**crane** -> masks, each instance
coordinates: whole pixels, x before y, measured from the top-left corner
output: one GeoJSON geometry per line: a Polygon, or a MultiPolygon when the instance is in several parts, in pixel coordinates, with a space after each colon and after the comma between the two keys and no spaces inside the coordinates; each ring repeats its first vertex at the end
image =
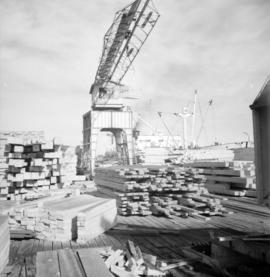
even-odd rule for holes
{"type": "Polygon", "coordinates": [[[116,12],[113,22],[105,34],[103,41],[103,46],[102,53],[94,81],[90,89],[91,99],[91,109],[83,115],[83,164],[86,174],[88,171],[91,177],[93,175],[95,164],[96,148],[99,132],[104,131],[111,132],[115,137],[116,145],[116,149],[123,162],[130,165],[133,162],[132,111],[125,107],[117,97],[125,87],[122,83],[124,77],[130,68],[145,42],[155,26],[160,16],[151,0],[136,0],[120,10],[116,12]]]}
{"type": "Polygon", "coordinates": [[[103,42],[103,47],[102,54],[93,85],[91,86],[90,93],[92,96],[92,109],[102,109],[106,108],[123,109],[123,105],[110,102],[117,90],[121,89],[122,85],[121,82],[128,71],[143,45],[153,29],[160,16],[151,0],[137,0],[120,10],[116,12],[114,19],[112,24],[105,34],[103,42]]]}

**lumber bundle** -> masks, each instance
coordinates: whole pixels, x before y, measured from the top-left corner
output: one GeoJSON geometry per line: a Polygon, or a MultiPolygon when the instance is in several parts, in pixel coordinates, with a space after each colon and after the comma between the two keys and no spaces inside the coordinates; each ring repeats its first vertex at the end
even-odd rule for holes
{"type": "Polygon", "coordinates": [[[148,190],[151,184],[150,180],[150,176],[148,173],[148,169],[143,167],[134,168],[130,167],[111,167],[107,168],[97,168],[95,172],[95,184],[97,185],[100,192],[109,196],[116,199],[117,205],[118,213],[122,215],[147,215],[151,214],[149,207],[149,195],[148,190]]]}
{"type": "Polygon", "coordinates": [[[9,253],[10,243],[10,237],[8,221],[8,218],[9,217],[0,215],[0,257],[0,273],[1,273],[8,262],[9,253]]]}
{"type": "Polygon", "coordinates": [[[117,211],[116,208],[115,200],[95,197],[88,195],[81,195],[56,199],[35,203],[32,202],[13,207],[15,208],[7,213],[10,215],[9,222],[12,229],[18,228],[22,228],[29,231],[34,231],[37,238],[60,241],[76,240],[77,239],[81,241],[88,240],[104,232],[113,226],[115,223],[117,211]]]}
{"type": "Polygon", "coordinates": [[[8,145],[8,143],[17,144],[28,144],[42,142],[44,141],[45,137],[44,131],[0,131],[0,138],[1,140],[5,140],[8,145]]]}
{"type": "Polygon", "coordinates": [[[5,178],[8,167],[8,165],[6,161],[5,152],[6,139],[1,137],[0,138],[0,199],[6,199],[7,190],[8,185],[8,181],[5,178]]]}
{"type": "Polygon", "coordinates": [[[59,182],[59,159],[61,154],[58,150],[58,147],[51,142],[43,144],[39,143],[27,144],[28,145],[10,143],[6,144],[5,151],[8,167],[6,177],[7,182],[6,193],[6,199],[11,200],[31,199],[36,197],[40,192],[50,189],[56,189],[59,182]]]}
{"type": "Polygon", "coordinates": [[[239,148],[233,149],[234,155],[234,160],[239,161],[253,161],[253,163],[255,159],[254,148],[248,147],[250,148],[239,148]]]}
{"type": "Polygon", "coordinates": [[[227,213],[223,206],[220,204],[220,200],[206,196],[202,197],[201,194],[206,194],[209,192],[204,188],[205,177],[199,174],[199,170],[190,168],[173,167],[165,166],[128,166],[124,167],[97,168],[95,172],[95,182],[99,191],[108,196],[116,199],[117,205],[118,213],[125,216],[132,215],[140,215],[144,216],[149,214],[162,215],[167,217],[178,216],[186,217],[191,216],[205,220],[204,216],[217,215],[227,213]]]}
{"type": "Polygon", "coordinates": [[[84,242],[89,240],[103,233],[114,226],[116,222],[117,211],[116,204],[114,199],[105,199],[95,198],[95,200],[98,200],[97,203],[90,206],[80,211],[77,215],[77,242],[84,242]]]}
{"type": "Polygon", "coordinates": [[[161,165],[165,164],[165,159],[166,161],[169,157],[169,153],[168,149],[160,147],[148,147],[150,148],[145,148],[145,149],[141,151],[141,155],[140,158],[143,164],[150,165],[161,165]]]}
{"type": "Polygon", "coordinates": [[[197,162],[187,163],[183,165],[186,167],[197,168],[200,174],[205,176],[206,180],[205,182],[205,186],[210,193],[240,197],[243,196],[256,197],[255,170],[253,162],[238,161],[230,162],[222,161],[224,162],[197,162]]]}
{"type": "Polygon", "coordinates": [[[117,206],[117,210],[118,214],[126,216],[131,215],[140,215],[144,216],[149,215],[151,214],[150,210],[149,195],[147,192],[129,192],[125,193],[121,192],[113,191],[109,189],[105,188],[99,187],[99,191],[103,194],[107,195],[108,197],[116,199],[117,206]]]}
{"type": "Polygon", "coordinates": [[[61,153],[60,164],[60,182],[65,186],[67,186],[73,184],[73,183],[79,181],[77,182],[85,181],[85,176],[81,175],[77,175],[77,167],[78,157],[76,153],[76,148],[71,146],[69,146],[61,145],[60,149],[61,153]]]}
{"type": "Polygon", "coordinates": [[[234,155],[233,151],[225,148],[207,148],[203,149],[193,149],[183,150],[182,155],[177,157],[174,162],[176,164],[189,163],[187,162],[199,161],[203,162],[208,161],[231,161],[234,159],[234,155]]]}
{"type": "Polygon", "coordinates": [[[4,158],[1,158],[1,152],[0,155],[0,161],[4,161],[5,169],[4,175],[1,176],[1,169],[4,167],[0,165],[0,198],[10,200],[19,200],[23,199],[30,200],[42,197],[45,191],[56,189],[65,185],[69,185],[74,181],[84,181],[86,176],[76,176],[76,156],[74,148],[65,146],[58,144],[53,141],[46,141],[28,144],[10,143],[4,142],[4,158]]]}

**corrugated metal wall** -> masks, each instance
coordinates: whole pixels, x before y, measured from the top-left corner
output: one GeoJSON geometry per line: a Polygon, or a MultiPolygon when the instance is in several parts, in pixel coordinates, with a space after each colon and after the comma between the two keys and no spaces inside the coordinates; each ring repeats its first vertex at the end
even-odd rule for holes
{"type": "Polygon", "coordinates": [[[95,128],[124,128],[122,129],[132,128],[132,113],[130,112],[126,112],[106,111],[93,111],[92,114],[92,126],[95,128]]]}

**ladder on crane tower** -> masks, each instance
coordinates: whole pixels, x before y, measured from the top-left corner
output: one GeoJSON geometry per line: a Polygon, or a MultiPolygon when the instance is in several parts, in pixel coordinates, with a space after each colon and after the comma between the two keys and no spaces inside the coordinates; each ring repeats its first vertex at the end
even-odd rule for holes
{"type": "Polygon", "coordinates": [[[128,147],[127,136],[125,132],[121,132],[120,137],[120,142],[116,145],[118,146],[120,151],[119,151],[123,165],[128,165],[129,163],[129,154],[128,147]]]}

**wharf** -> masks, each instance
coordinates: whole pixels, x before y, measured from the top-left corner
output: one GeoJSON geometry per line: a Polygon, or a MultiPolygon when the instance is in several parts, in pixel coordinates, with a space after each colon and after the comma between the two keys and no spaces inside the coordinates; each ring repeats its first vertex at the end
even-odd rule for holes
{"type": "Polygon", "coordinates": [[[227,200],[226,203],[234,213],[223,217],[213,216],[210,221],[205,222],[192,218],[185,218],[175,217],[172,219],[162,217],[150,216],[145,217],[135,216],[126,217],[118,216],[118,223],[116,227],[97,237],[84,243],[68,242],[60,242],[34,239],[24,240],[11,240],[9,265],[11,271],[8,275],[2,274],[4,276],[12,276],[16,277],[31,276],[35,276],[35,267],[36,253],[39,251],[50,251],[68,248],[72,249],[85,248],[93,248],[110,246],[114,249],[124,248],[125,243],[128,239],[134,241],[144,252],[155,255],[161,258],[171,259],[180,258],[180,252],[181,248],[191,246],[203,249],[209,245],[211,238],[211,233],[218,236],[233,235],[248,233],[270,234],[270,210],[261,206],[257,206],[253,200],[245,199],[239,200],[227,200]]]}

